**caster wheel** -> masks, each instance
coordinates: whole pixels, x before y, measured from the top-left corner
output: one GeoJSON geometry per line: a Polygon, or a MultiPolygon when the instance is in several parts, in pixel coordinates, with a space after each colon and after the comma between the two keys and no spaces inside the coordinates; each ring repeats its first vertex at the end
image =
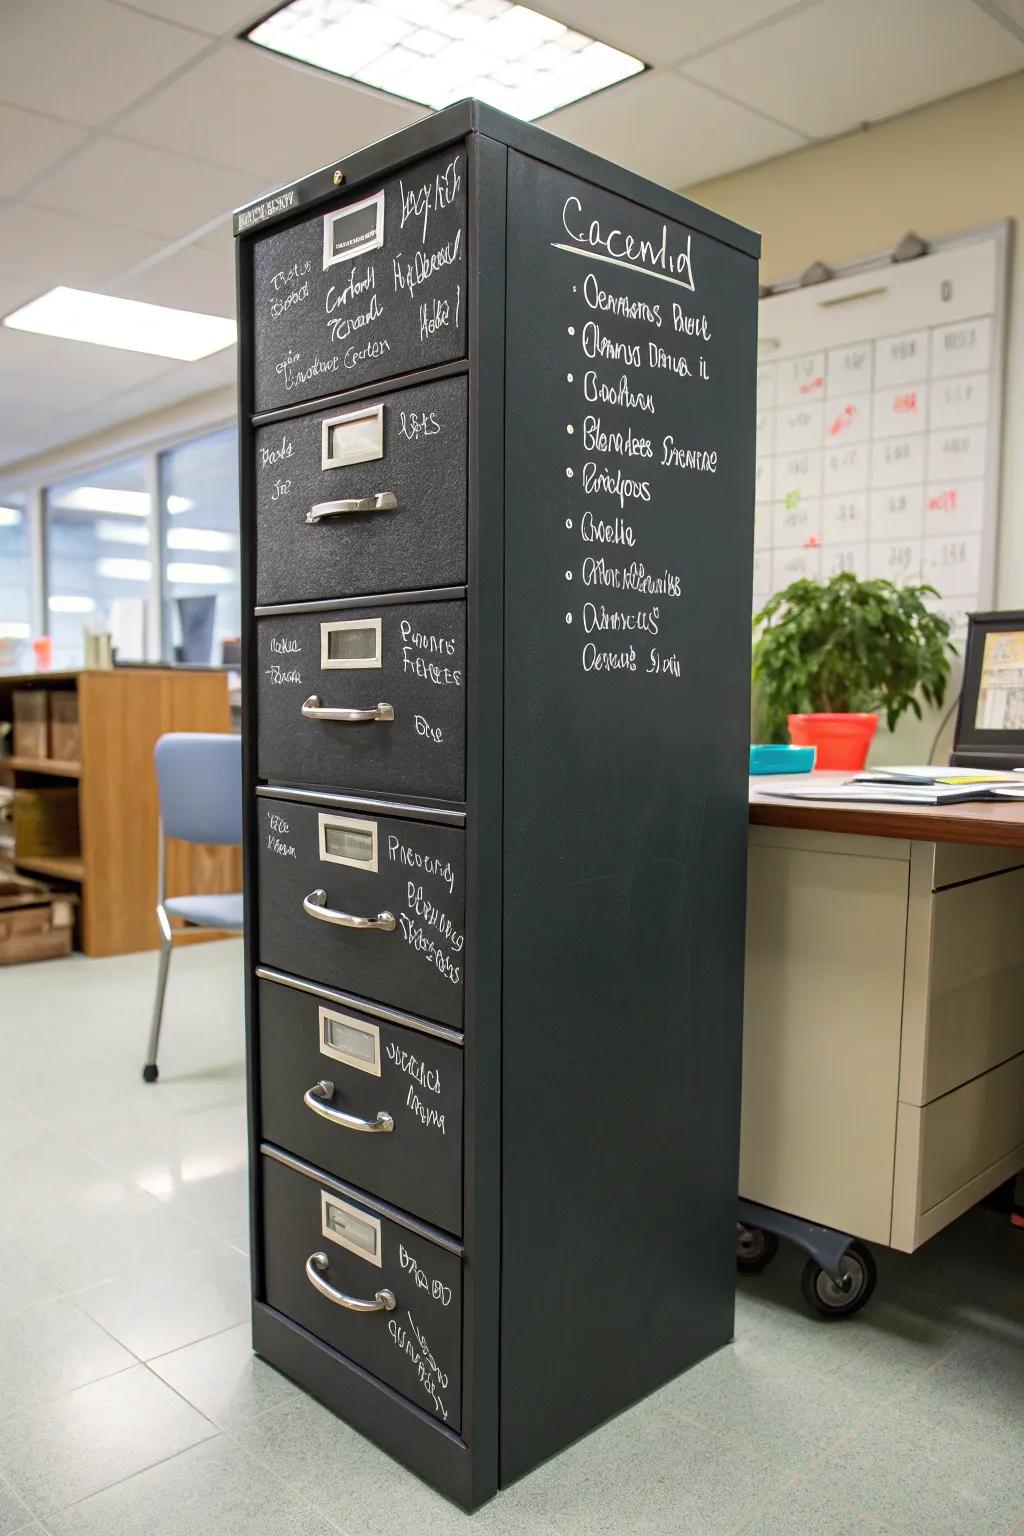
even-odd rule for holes
{"type": "Polygon", "coordinates": [[[155,1064],[146,1064],[142,1070],[142,1076],[144,1081],[148,1083],[156,1081],[158,1077],[158,1066],[155,1064]]]}
{"type": "Polygon", "coordinates": [[[801,1291],[809,1309],[827,1320],[838,1320],[851,1316],[863,1308],[873,1294],[877,1280],[877,1270],[873,1257],[863,1244],[856,1242],[851,1245],[840,1262],[842,1281],[836,1282],[812,1259],[808,1259],[801,1276],[801,1291]]]}
{"type": "Polygon", "coordinates": [[[737,1222],[736,1251],[737,1269],[742,1273],[756,1273],[766,1268],[776,1255],[778,1248],[778,1238],[774,1233],[737,1222]]]}

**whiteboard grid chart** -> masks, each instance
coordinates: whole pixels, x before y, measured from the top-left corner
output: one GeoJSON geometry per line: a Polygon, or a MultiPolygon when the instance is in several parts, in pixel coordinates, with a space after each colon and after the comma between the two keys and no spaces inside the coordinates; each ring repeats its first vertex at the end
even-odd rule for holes
{"type": "Polygon", "coordinates": [[[802,576],[825,580],[842,571],[900,582],[929,582],[942,596],[931,604],[951,618],[956,633],[964,632],[967,612],[991,605],[998,491],[1006,231],[1002,228],[946,246],[912,262],[865,270],[821,284],[768,297],[760,302],[761,359],[758,375],[754,607],[802,576]]]}

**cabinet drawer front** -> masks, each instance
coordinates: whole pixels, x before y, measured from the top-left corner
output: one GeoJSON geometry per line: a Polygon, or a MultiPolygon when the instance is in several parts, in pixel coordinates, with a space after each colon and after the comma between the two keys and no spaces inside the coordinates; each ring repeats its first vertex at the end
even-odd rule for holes
{"type": "Polygon", "coordinates": [[[467,383],[463,375],[258,429],[255,440],[258,605],[460,585],[466,581],[466,495],[467,383]]]}
{"type": "Polygon", "coordinates": [[[348,790],[408,794],[461,802],[465,792],[465,602],[457,600],[349,608],[264,617],[256,623],[259,666],[258,774],[264,779],[348,790]],[[322,711],[354,711],[372,718],[351,720],[316,717],[322,711]]]}
{"type": "Polygon", "coordinates": [[[462,1284],[460,1255],[392,1219],[327,1180],[321,1180],[262,1155],[265,1280],[267,1302],[457,1432],[461,1426],[461,1354],[462,1284]],[[373,1303],[380,1292],[393,1304],[375,1311],[354,1311],[321,1293],[310,1278],[310,1271],[322,1283],[351,1300],[373,1303]]]}
{"type": "Polygon", "coordinates": [[[255,410],[263,413],[462,357],[466,350],[466,154],[458,145],[416,162],[395,176],[340,197],[334,207],[256,241],[253,256],[253,311],[255,346],[255,410]]]}
{"type": "Polygon", "coordinates": [[[458,1235],[462,1228],[462,1052],[457,1044],[365,1015],[345,1004],[317,997],[264,979],[259,983],[259,1046],[262,1127],[266,1139],[428,1222],[458,1235]],[[371,1130],[366,1128],[389,1123],[393,1129],[371,1130]]]}
{"type": "Polygon", "coordinates": [[[259,958],[263,964],[460,1029],[463,1009],[465,897],[464,836],[462,829],[387,816],[375,817],[260,796],[257,809],[259,852],[259,958]],[[364,929],[326,920],[329,913],[376,921],[383,915],[394,920],[394,927],[364,929]]]}

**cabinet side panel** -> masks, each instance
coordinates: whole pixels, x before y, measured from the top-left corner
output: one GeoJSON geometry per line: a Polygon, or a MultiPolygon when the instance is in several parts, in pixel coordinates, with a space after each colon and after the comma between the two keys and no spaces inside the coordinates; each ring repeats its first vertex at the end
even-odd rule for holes
{"type": "Polygon", "coordinates": [[[507,262],[501,1480],[504,1484],[728,1340],[732,1334],[742,999],[754,432],[756,262],[630,201],[513,152],[509,155],[507,262]]]}

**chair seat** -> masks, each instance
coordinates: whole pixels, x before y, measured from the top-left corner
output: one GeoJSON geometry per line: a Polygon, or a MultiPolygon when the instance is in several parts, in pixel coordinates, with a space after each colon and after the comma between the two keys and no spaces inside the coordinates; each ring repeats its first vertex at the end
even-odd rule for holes
{"type": "Polygon", "coordinates": [[[241,930],[243,926],[243,897],[240,893],[170,897],[163,905],[169,915],[199,926],[241,930]]]}

